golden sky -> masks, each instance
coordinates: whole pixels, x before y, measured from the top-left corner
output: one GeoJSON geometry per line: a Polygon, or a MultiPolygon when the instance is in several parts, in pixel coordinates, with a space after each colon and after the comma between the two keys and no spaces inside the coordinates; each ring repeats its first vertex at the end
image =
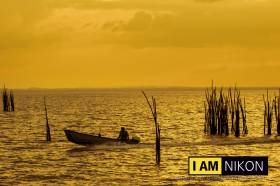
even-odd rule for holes
{"type": "Polygon", "coordinates": [[[5,84],[11,88],[21,88],[36,87],[59,88],[120,87],[155,86],[189,86],[193,87],[210,85],[213,79],[217,85],[227,86],[236,84],[242,86],[280,86],[280,0],[274,0],[6,0],[2,0],[0,9],[0,84],[5,84]]]}

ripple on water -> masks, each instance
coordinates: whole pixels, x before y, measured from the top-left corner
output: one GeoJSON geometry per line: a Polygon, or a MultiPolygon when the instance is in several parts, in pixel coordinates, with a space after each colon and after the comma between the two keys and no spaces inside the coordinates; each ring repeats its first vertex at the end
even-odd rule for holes
{"type": "Polygon", "coordinates": [[[183,90],[173,91],[148,91],[148,95],[154,95],[158,101],[159,119],[161,126],[161,163],[159,167],[155,165],[154,136],[154,126],[149,109],[140,92],[132,90],[64,90],[32,91],[16,91],[16,113],[6,113],[0,112],[0,161],[0,182],[9,185],[45,185],[51,183],[55,185],[66,184],[106,185],[111,184],[119,185],[126,182],[132,185],[162,185],[167,184],[216,185],[249,184],[261,185],[265,183],[276,184],[280,182],[280,156],[278,156],[280,145],[277,138],[262,138],[262,116],[263,108],[262,91],[249,91],[244,93],[247,101],[249,135],[238,139],[231,137],[210,137],[203,134],[204,117],[203,110],[203,103],[204,99],[202,91],[187,91],[183,90]],[[188,156],[202,156],[204,155],[252,155],[269,156],[269,177],[242,177],[237,179],[222,177],[209,178],[191,177],[187,175],[188,156]],[[121,126],[125,126],[131,134],[141,137],[142,145],[126,145],[84,147],[72,144],[66,141],[63,129],[70,129],[88,133],[97,133],[101,132],[103,136],[116,137],[121,126]],[[45,143],[45,125],[43,100],[46,95],[53,143],[45,143]]]}

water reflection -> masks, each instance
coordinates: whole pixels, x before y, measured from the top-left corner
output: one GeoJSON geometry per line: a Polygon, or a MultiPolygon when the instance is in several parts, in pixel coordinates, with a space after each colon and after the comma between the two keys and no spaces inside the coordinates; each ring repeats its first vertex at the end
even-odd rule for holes
{"type": "Polygon", "coordinates": [[[203,109],[203,91],[151,91],[146,93],[155,96],[158,102],[158,116],[161,127],[161,163],[160,167],[155,166],[154,127],[144,99],[140,92],[123,90],[111,91],[94,90],[90,91],[55,91],[16,91],[15,96],[17,112],[13,113],[0,113],[0,153],[1,157],[0,172],[0,182],[9,185],[26,184],[30,185],[47,184],[80,184],[99,185],[127,183],[131,185],[145,184],[149,185],[172,184],[198,184],[202,185],[217,184],[251,184],[278,183],[280,175],[279,171],[280,159],[277,155],[280,148],[277,137],[266,138],[262,136],[263,110],[262,90],[254,91],[254,90],[242,92],[242,95],[246,96],[248,112],[247,116],[249,131],[248,136],[237,139],[231,136],[227,138],[217,137],[209,137],[203,133],[204,117],[203,109]],[[269,156],[269,176],[265,178],[245,177],[235,180],[222,177],[217,180],[201,180],[197,177],[189,179],[187,173],[188,157],[192,155],[252,155],[269,156]],[[98,134],[100,129],[103,136],[117,138],[120,126],[125,126],[131,135],[140,136],[142,144],[136,146],[128,145],[120,146],[81,147],[67,141],[64,135],[63,129],[70,129],[87,133],[98,134]],[[43,100],[44,94],[47,98],[48,102],[49,121],[52,133],[52,144],[45,143],[45,126],[43,100]],[[187,179],[177,179],[181,177],[187,177],[187,179]]]}

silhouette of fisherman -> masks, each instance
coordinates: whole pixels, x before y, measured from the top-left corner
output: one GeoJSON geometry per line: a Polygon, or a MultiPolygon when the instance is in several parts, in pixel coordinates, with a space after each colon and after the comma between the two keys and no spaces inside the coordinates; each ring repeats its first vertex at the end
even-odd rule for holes
{"type": "Polygon", "coordinates": [[[128,141],[129,139],[129,135],[127,131],[126,131],[124,127],[121,127],[121,128],[118,139],[122,142],[128,141]]]}

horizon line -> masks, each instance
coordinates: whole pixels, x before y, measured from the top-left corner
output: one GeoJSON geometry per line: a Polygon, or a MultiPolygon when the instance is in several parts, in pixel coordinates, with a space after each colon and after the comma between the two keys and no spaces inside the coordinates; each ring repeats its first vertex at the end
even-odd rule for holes
{"type": "MultiPolygon", "coordinates": [[[[133,90],[138,89],[195,89],[199,90],[200,89],[204,89],[211,88],[211,86],[126,86],[120,87],[114,86],[116,87],[38,87],[18,88],[9,88],[7,89],[18,90],[78,90],[76,89],[85,90],[93,90],[93,89],[97,90],[101,90],[120,89],[129,89],[133,90]]],[[[238,89],[279,89],[280,87],[280,86],[237,86],[238,89]]],[[[235,86],[213,86],[216,87],[219,89],[222,88],[229,89],[227,88],[232,88],[235,86]]]]}

